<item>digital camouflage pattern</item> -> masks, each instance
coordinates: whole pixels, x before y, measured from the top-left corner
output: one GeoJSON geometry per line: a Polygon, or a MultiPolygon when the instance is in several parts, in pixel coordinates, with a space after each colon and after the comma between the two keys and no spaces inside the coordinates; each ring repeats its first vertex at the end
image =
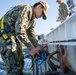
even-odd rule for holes
{"type": "MultiPolygon", "coordinates": [[[[17,6],[16,6],[7,12],[4,17],[4,27],[5,29],[9,27],[13,28],[13,32],[10,32],[7,34],[10,38],[12,42],[11,49],[9,49],[7,48],[5,40],[1,37],[0,38],[0,50],[3,61],[4,59],[6,69],[7,75],[22,75],[22,68],[20,68],[20,63],[19,59],[20,49],[18,45],[20,44],[18,43],[17,42],[18,39],[20,43],[20,40],[25,46],[30,47],[31,43],[36,47],[38,46],[37,39],[36,41],[34,29],[35,25],[36,24],[34,20],[35,16],[33,12],[33,7],[28,5],[19,5],[17,6]]],[[[24,62],[22,61],[22,66],[24,66],[24,62]]],[[[22,59],[23,60],[23,56],[22,59]]]]}
{"type": "Polygon", "coordinates": [[[64,3],[60,4],[59,9],[59,19],[61,20],[65,20],[67,16],[68,16],[70,12],[67,4],[63,2],[64,3]]]}
{"type": "Polygon", "coordinates": [[[35,18],[35,16],[33,12],[33,7],[32,7],[28,5],[19,5],[13,8],[5,14],[5,22],[6,26],[14,26],[16,35],[18,36],[18,34],[21,36],[22,39],[23,37],[26,42],[22,41],[24,42],[22,43],[26,43],[27,42],[28,43],[24,45],[29,46],[30,43],[29,42],[33,43],[33,44],[35,47],[38,46],[37,40],[36,40],[35,36],[34,27],[36,23],[35,22],[33,19],[35,18]],[[22,35],[22,34],[23,34],[24,35],[22,35]],[[20,34],[21,34],[21,35],[20,35],[20,34]]]}

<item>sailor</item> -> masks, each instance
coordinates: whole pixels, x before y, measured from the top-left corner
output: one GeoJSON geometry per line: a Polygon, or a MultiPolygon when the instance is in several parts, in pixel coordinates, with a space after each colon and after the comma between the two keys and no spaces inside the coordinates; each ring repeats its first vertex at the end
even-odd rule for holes
{"type": "Polygon", "coordinates": [[[45,21],[47,19],[46,14],[48,11],[49,6],[47,2],[43,1],[40,1],[36,3],[32,6],[28,5],[29,4],[20,5],[16,6],[11,9],[1,18],[0,23],[0,50],[2,58],[5,64],[5,68],[7,75],[23,75],[23,66],[24,68],[23,54],[21,49],[22,43],[27,47],[31,48],[30,49],[31,54],[33,57],[36,53],[38,54],[40,50],[40,47],[38,45],[38,41],[36,40],[34,28],[36,24],[36,22],[34,20],[36,17],[37,19],[42,17],[45,21]]]}
{"type": "Polygon", "coordinates": [[[61,0],[59,0],[55,1],[59,4],[59,10],[58,8],[59,14],[57,21],[61,21],[62,22],[68,18],[70,13],[69,7],[68,7],[67,3],[66,3],[61,0]]]}

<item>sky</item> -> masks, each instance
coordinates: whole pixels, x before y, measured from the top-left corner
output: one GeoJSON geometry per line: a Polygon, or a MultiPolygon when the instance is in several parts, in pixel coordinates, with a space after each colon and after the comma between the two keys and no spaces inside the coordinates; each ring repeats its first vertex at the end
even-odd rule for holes
{"type": "MultiPolygon", "coordinates": [[[[55,2],[57,1],[55,0],[44,0],[49,4],[49,8],[50,7],[48,12],[47,15],[47,20],[43,20],[42,18],[36,19],[34,20],[36,21],[35,32],[36,35],[41,35],[42,34],[47,35],[50,31],[51,33],[51,28],[56,28],[59,24],[60,26],[60,22],[56,22],[56,21],[58,17],[58,12],[59,4],[55,2]]],[[[33,6],[33,4],[40,1],[41,0],[1,0],[0,3],[0,18],[9,10],[11,9],[9,8],[16,6],[20,4],[28,4],[32,6],[33,6]]],[[[62,0],[65,1],[67,0],[62,0]]]]}

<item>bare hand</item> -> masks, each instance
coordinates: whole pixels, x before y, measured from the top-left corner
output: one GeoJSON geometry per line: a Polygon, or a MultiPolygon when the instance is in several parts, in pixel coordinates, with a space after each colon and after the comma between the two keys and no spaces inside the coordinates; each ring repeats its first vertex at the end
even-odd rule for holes
{"type": "Polygon", "coordinates": [[[36,49],[32,44],[30,48],[31,56],[33,56],[33,58],[36,53],[36,49]]]}
{"type": "Polygon", "coordinates": [[[35,54],[39,54],[40,50],[41,50],[39,46],[38,46],[35,48],[32,44],[30,48],[31,56],[33,56],[34,58],[35,54]]]}
{"type": "Polygon", "coordinates": [[[41,50],[39,46],[37,46],[36,49],[36,53],[39,54],[40,50],[41,50]]]}

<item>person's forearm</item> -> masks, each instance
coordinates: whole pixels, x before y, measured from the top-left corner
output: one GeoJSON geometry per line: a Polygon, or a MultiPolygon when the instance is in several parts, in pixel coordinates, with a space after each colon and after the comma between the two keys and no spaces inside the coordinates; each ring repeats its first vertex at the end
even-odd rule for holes
{"type": "Polygon", "coordinates": [[[19,39],[25,46],[30,47],[31,45],[31,43],[26,41],[23,37],[22,39],[21,36],[18,36],[19,39]]]}

